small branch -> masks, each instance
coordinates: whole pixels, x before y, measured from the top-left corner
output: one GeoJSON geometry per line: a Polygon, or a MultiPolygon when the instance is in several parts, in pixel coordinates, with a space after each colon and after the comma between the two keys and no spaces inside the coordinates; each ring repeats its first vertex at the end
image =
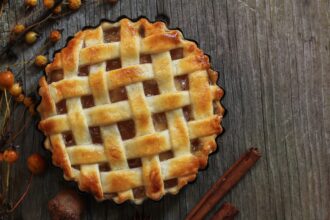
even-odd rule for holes
{"type": "Polygon", "coordinates": [[[11,39],[9,42],[3,49],[0,53],[0,57],[1,57],[5,54],[9,55],[12,51],[12,48],[15,47],[18,42],[22,42],[20,41],[24,38],[25,34],[39,24],[44,22],[48,19],[53,15],[53,10],[64,1],[62,0],[56,0],[54,6],[46,11],[33,23],[27,26],[27,28],[19,35],[14,39],[11,39]]]}
{"type": "Polygon", "coordinates": [[[28,183],[24,192],[14,205],[11,209],[1,212],[0,211],[0,216],[3,215],[5,215],[13,212],[22,202],[28,193],[32,182],[32,179],[33,175],[31,174],[29,178],[28,183]]]}

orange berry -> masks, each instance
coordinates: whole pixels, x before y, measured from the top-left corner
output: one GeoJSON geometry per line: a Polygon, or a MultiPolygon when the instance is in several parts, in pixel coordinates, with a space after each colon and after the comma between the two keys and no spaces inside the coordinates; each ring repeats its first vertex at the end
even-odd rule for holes
{"type": "Polygon", "coordinates": [[[61,38],[61,33],[57,30],[55,30],[50,33],[50,37],[49,37],[52,43],[53,42],[54,43],[60,40],[61,38]]]}
{"type": "Polygon", "coordinates": [[[55,1],[53,0],[43,0],[43,4],[45,8],[49,9],[53,7],[55,3],[55,1]]]}
{"type": "Polygon", "coordinates": [[[25,5],[29,7],[35,7],[37,4],[37,0],[25,0],[25,5]]]}
{"type": "Polygon", "coordinates": [[[18,84],[20,83],[15,83],[14,85],[9,88],[9,92],[12,96],[16,96],[15,97],[20,95],[22,93],[22,89],[20,85],[18,84]]]}
{"type": "Polygon", "coordinates": [[[43,67],[47,65],[48,60],[46,56],[42,55],[38,55],[35,59],[35,65],[39,67],[43,67]]]}
{"type": "Polygon", "coordinates": [[[25,26],[22,24],[16,24],[12,31],[14,34],[18,34],[22,33],[25,29],[25,26]]]}
{"type": "Polygon", "coordinates": [[[32,174],[37,175],[44,173],[46,169],[46,163],[44,159],[40,154],[36,153],[33,153],[35,154],[30,155],[27,160],[27,164],[28,168],[32,174]]]}
{"type": "Polygon", "coordinates": [[[81,0],[68,0],[69,8],[72,10],[78,10],[80,8],[81,4],[81,0]]]}
{"type": "Polygon", "coordinates": [[[62,9],[62,7],[63,6],[59,5],[58,6],[54,8],[53,12],[54,14],[58,14],[61,13],[62,9]]]}
{"type": "Polygon", "coordinates": [[[7,89],[13,86],[14,82],[14,75],[11,71],[7,70],[6,71],[0,72],[0,87],[4,88],[8,88],[7,89]]]}
{"type": "Polygon", "coordinates": [[[14,150],[10,149],[8,149],[4,151],[3,156],[3,160],[10,164],[15,163],[13,162],[17,161],[18,157],[18,153],[14,150]]]}

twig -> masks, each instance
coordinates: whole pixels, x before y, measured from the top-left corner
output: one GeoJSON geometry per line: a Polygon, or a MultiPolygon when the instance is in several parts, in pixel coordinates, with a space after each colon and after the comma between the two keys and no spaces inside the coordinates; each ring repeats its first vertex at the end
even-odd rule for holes
{"type": "Polygon", "coordinates": [[[43,23],[53,15],[53,10],[64,1],[62,0],[56,0],[54,6],[46,11],[33,23],[29,25],[28,26],[23,32],[14,39],[11,39],[9,42],[0,53],[0,57],[1,57],[5,54],[7,54],[8,55],[11,51],[12,53],[12,48],[19,42],[22,40],[26,33],[36,26],[40,24],[40,22],[43,23]]]}
{"type": "Polygon", "coordinates": [[[3,215],[11,213],[19,206],[24,199],[28,193],[32,182],[32,179],[33,175],[31,174],[29,178],[27,186],[26,185],[26,190],[24,192],[14,205],[11,209],[4,211],[0,213],[0,216],[3,215]]]}

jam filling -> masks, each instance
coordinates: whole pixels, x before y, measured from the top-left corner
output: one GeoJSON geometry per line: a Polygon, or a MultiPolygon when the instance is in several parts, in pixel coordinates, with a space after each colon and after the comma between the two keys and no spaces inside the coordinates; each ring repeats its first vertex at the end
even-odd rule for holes
{"type": "Polygon", "coordinates": [[[145,197],[145,188],[142,186],[138,187],[137,187],[133,189],[133,192],[134,198],[141,198],[145,197]]]}
{"type": "Polygon", "coordinates": [[[127,92],[125,88],[126,87],[121,87],[110,91],[109,94],[111,102],[113,103],[121,101],[126,100],[128,99],[127,92]]]}
{"type": "Polygon", "coordinates": [[[152,115],[153,123],[156,131],[162,131],[167,129],[167,122],[165,113],[157,113],[152,115]]]}
{"type": "Polygon", "coordinates": [[[108,30],[104,31],[104,41],[107,42],[116,42],[120,41],[120,27],[113,27],[108,30]]]}
{"type": "Polygon", "coordinates": [[[75,169],[80,170],[80,165],[72,165],[71,167],[75,169]]]}
{"type": "Polygon", "coordinates": [[[176,48],[178,49],[174,49],[170,51],[171,59],[174,60],[180,59],[184,57],[183,54],[183,48],[176,48]]]}
{"type": "Polygon", "coordinates": [[[191,145],[191,151],[194,152],[198,151],[200,149],[201,145],[201,143],[199,139],[194,139],[190,141],[191,145]]]}
{"type": "Polygon", "coordinates": [[[129,168],[133,168],[142,167],[142,162],[140,158],[133,158],[135,159],[131,159],[127,160],[129,168]]]}
{"type": "Polygon", "coordinates": [[[121,61],[118,57],[118,59],[107,60],[106,65],[106,71],[108,71],[118,69],[122,68],[121,67],[121,61]]]}
{"type": "Polygon", "coordinates": [[[100,127],[89,127],[89,131],[92,139],[92,143],[97,144],[102,144],[103,142],[102,138],[101,133],[100,127]]]}
{"type": "Polygon", "coordinates": [[[191,107],[189,104],[188,106],[184,106],[182,110],[183,110],[184,118],[185,116],[186,121],[190,121],[193,120],[192,111],[191,107]]]}
{"type": "Polygon", "coordinates": [[[165,189],[174,187],[178,185],[178,181],[177,178],[175,178],[173,179],[166,180],[165,179],[164,184],[165,189]]]}
{"type": "Polygon", "coordinates": [[[111,171],[111,169],[108,163],[101,163],[103,164],[99,164],[99,170],[102,172],[106,172],[111,171]]]}
{"type": "Polygon", "coordinates": [[[150,55],[146,54],[148,55],[140,55],[140,64],[151,63],[152,63],[152,60],[151,55],[150,55]]]}
{"type": "Polygon", "coordinates": [[[89,66],[87,65],[85,66],[79,67],[78,72],[78,76],[88,76],[89,74],[89,66]]]}
{"type": "Polygon", "coordinates": [[[55,82],[62,80],[64,78],[64,74],[62,70],[58,70],[51,72],[48,76],[48,82],[49,84],[55,82]]]}
{"type": "Polygon", "coordinates": [[[174,157],[174,155],[172,151],[170,150],[159,154],[159,160],[162,161],[170,159],[174,157]]]}
{"type": "Polygon", "coordinates": [[[133,120],[128,120],[120,122],[117,123],[118,127],[122,140],[132,139],[136,134],[135,129],[135,125],[133,120]]]}
{"type": "Polygon", "coordinates": [[[142,25],[140,26],[138,31],[141,38],[144,38],[145,36],[145,27],[142,25]]]}
{"type": "Polygon", "coordinates": [[[188,76],[187,74],[185,75],[175,77],[175,86],[178,91],[189,90],[189,83],[188,76]]]}
{"type": "Polygon", "coordinates": [[[87,96],[82,96],[81,99],[82,107],[85,108],[89,108],[95,106],[94,101],[94,99],[92,95],[85,95],[87,96]]]}
{"type": "Polygon", "coordinates": [[[62,114],[67,113],[66,101],[64,98],[63,100],[57,103],[56,106],[57,112],[58,114],[62,114]]]}
{"type": "Polygon", "coordinates": [[[157,80],[146,80],[148,81],[144,81],[143,84],[144,92],[147,97],[150,96],[152,96],[160,94],[157,82],[155,81],[157,80]]]}
{"type": "Polygon", "coordinates": [[[74,139],[73,135],[71,131],[69,131],[62,133],[62,134],[65,144],[67,147],[75,145],[76,143],[74,139]]]}

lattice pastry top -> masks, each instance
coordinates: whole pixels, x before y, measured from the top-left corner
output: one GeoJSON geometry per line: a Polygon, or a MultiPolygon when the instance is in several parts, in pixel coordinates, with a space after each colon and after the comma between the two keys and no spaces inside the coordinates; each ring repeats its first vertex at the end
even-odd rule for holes
{"type": "Polygon", "coordinates": [[[220,123],[224,111],[219,101],[224,93],[216,84],[218,74],[210,68],[209,59],[193,42],[184,40],[180,31],[167,29],[163,22],[151,23],[144,18],[134,22],[124,18],[116,23],[103,22],[96,28],[78,32],[59,53],[55,54],[54,61],[46,67],[47,81],[44,76],[39,81],[42,100],[38,108],[42,119],[39,126],[46,136],[45,146],[52,152],[53,163],[63,169],[65,178],[77,181],[81,190],[91,192],[98,200],[112,199],[119,204],[129,199],[139,204],[147,197],[158,201],[167,191],[174,194],[190,181],[194,180],[199,168],[206,166],[209,154],[216,149],[215,137],[222,131],[220,123]]]}

